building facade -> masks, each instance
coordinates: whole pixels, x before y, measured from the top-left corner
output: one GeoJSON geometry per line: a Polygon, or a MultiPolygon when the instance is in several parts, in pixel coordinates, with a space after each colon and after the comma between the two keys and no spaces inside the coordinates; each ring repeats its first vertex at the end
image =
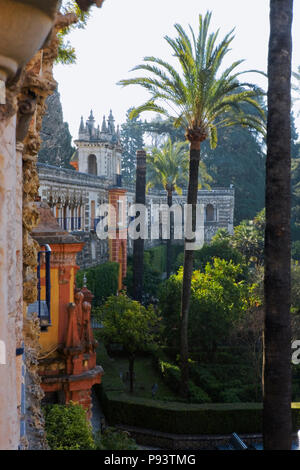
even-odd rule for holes
{"type": "MultiPolygon", "coordinates": [[[[79,128],[78,139],[74,141],[77,147],[71,161],[74,170],[66,169],[44,164],[38,164],[38,169],[40,185],[39,193],[41,200],[48,203],[61,228],[74,233],[79,240],[85,243],[83,250],[77,257],[77,263],[83,269],[111,260],[123,262],[123,275],[126,274],[126,264],[124,251],[131,254],[133,247],[133,241],[128,237],[126,243],[112,242],[107,239],[99,239],[96,232],[97,225],[101,219],[99,207],[112,201],[116,207],[121,204],[125,213],[124,229],[133,219],[130,208],[135,201],[135,186],[122,186],[121,171],[122,148],[120,142],[119,128],[115,129],[114,120],[111,110],[107,121],[103,116],[102,126],[96,126],[92,110],[85,125],[82,117],[79,128]]],[[[202,207],[202,240],[208,244],[219,228],[227,229],[229,233],[233,233],[234,203],[234,188],[214,188],[210,190],[198,190],[198,202],[202,207]]],[[[154,208],[161,207],[166,204],[166,195],[164,191],[152,190],[147,193],[146,200],[149,236],[145,243],[146,249],[161,242],[161,236],[155,239],[151,238],[151,228],[154,221],[154,208]]],[[[186,191],[181,195],[174,195],[173,203],[183,207],[186,201],[186,191]]],[[[168,224],[167,219],[162,215],[159,222],[163,225],[168,224]]]]}

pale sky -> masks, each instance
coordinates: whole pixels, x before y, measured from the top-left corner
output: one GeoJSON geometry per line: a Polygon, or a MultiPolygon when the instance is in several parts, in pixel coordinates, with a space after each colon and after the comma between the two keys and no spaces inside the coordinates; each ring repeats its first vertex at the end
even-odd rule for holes
{"type": "MultiPolygon", "coordinates": [[[[68,122],[73,139],[77,137],[81,114],[86,120],[92,107],[96,121],[101,126],[103,115],[107,116],[111,108],[117,124],[124,123],[127,109],[142,103],[150,96],[138,86],[123,88],[115,84],[121,79],[137,76],[137,72],[128,72],[136,65],[142,63],[143,56],[152,55],[172,62],[170,48],[164,38],[165,35],[176,36],[174,24],[179,23],[186,29],[189,24],[195,29],[197,25],[199,12],[204,15],[208,9],[213,12],[211,27],[212,32],[220,27],[220,38],[235,27],[235,38],[232,44],[232,50],[228,55],[228,62],[245,58],[245,63],[240,66],[240,70],[255,69],[266,71],[269,30],[269,0],[181,0],[105,0],[101,9],[93,8],[91,17],[85,30],[78,30],[70,34],[68,38],[77,51],[77,63],[73,65],[59,65],[55,67],[55,77],[59,84],[64,116],[64,120],[68,122]]],[[[293,67],[294,71],[300,64],[300,0],[294,0],[293,53],[293,67]]],[[[251,74],[247,79],[266,88],[266,80],[258,75],[251,74]]],[[[152,118],[149,114],[144,113],[142,119],[152,118]]]]}

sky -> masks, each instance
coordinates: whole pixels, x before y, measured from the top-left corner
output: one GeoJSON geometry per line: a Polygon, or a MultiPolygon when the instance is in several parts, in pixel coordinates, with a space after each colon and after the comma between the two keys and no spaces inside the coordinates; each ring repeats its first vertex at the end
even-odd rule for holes
{"type": "MultiPolygon", "coordinates": [[[[246,60],[238,70],[267,70],[267,57],[269,33],[269,0],[185,0],[105,0],[101,9],[93,8],[86,29],[73,31],[68,37],[77,54],[77,63],[72,65],[55,65],[54,76],[58,82],[64,114],[64,120],[68,122],[73,139],[77,137],[81,115],[86,120],[92,108],[97,123],[101,124],[103,115],[108,115],[111,108],[117,124],[122,124],[126,118],[126,111],[131,107],[145,102],[149,95],[139,86],[122,87],[117,85],[118,80],[135,76],[138,72],[129,72],[133,67],[142,63],[143,57],[150,55],[162,58],[174,64],[169,45],[164,39],[164,35],[177,36],[173,24],[178,23],[187,29],[189,24],[195,29],[197,27],[199,14],[205,14],[207,10],[212,11],[211,31],[220,30],[220,39],[235,27],[235,37],[232,44],[232,49],[224,65],[240,59],[246,60]]],[[[300,0],[294,0],[293,40],[293,71],[300,65],[300,0]]],[[[260,75],[252,73],[244,77],[266,89],[268,81],[260,75]]],[[[142,119],[151,119],[151,115],[144,113],[142,119]]],[[[296,124],[300,131],[300,119],[296,124]]]]}

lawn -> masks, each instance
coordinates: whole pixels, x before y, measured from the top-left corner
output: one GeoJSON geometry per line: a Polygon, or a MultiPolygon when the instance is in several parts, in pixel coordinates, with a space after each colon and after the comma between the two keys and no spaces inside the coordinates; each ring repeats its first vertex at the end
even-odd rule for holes
{"type": "Polygon", "coordinates": [[[157,391],[154,397],[155,400],[163,400],[168,399],[176,401],[177,397],[164,383],[153,366],[151,357],[144,356],[136,358],[134,369],[135,374],[134,389],[133,395],[129,393],[129,381],[121,379],[121,375],[125,379],[128,368],[128,360],[124,357],[109,357],[103,343],[100,343],[97,352],[97,363],[103,367],[105,373],[102,380],[103,385],[106,391],[117,391],[122,392],[126,395],[143,398],[152,398],[152,385],[157,384],[158,386],[157,391]]]}

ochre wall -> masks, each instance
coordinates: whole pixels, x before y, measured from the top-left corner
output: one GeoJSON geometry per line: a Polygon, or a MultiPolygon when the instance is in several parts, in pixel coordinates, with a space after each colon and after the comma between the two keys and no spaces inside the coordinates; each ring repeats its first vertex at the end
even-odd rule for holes
{"type": "MultiPolygon", "coordinates": [[[[67,324],[67,308],[68,304],[74,302],[74,289],[76,272],[78,268],[76,264],[76,253],[82,249],[82,243],[62,245],[50,245],[52,251],[51,254],[51,326],[49,326],[47,331],[42,331],[40,336],[41,354],[42,356],[53,350],[65,340],[67,324]]],[[[41,271],[41,298],[45,300],[45,270],[42,264],[41,271]]]]}

